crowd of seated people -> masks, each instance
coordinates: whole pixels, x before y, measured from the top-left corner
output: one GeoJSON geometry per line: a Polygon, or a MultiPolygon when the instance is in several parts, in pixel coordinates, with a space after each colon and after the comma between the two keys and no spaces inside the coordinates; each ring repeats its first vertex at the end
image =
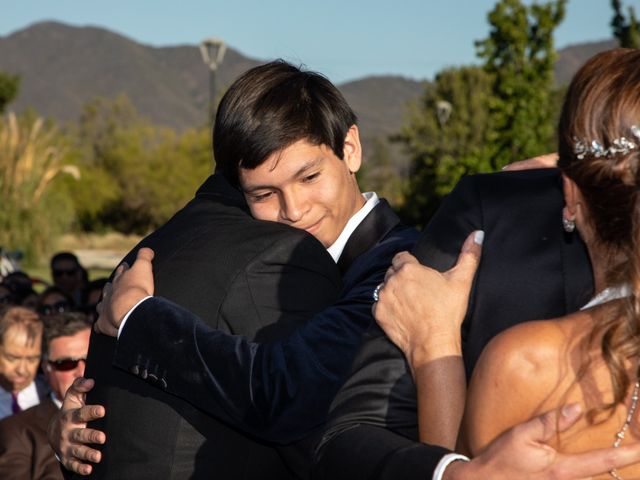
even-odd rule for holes
{"type": "Polygon", "coordinates": [[[51,272],[52,284],[42,286],[43,282],[22,271],[13,271],[0,280],[0,478],[9,479],[44,478],[51,479],[62,478],[54,453],[46,439],[46,429],[50,419],[59,407],[66,391],[76,377],[83,376],[91,326],[96,316],[96,309],[106,278],[89,281],[87,272],[73,253],[61,252],[51,258],[51,272]]]}
{"type": "Polygon", "coordinates": [[[66,312],[82,312],[92,319],[96,318],[96,307],[107,278],[100,278],[89,281],[87,271],[81,264],[75,254],[68,252],[61,252],[53,255],[50,262],[52,283],[48,285],[40,279],[34,280],[24,271],[15,271],[0,279],[0,306],[20,306],[36,311],[46,323],[46,319],[54,315],[66,312]],[[44,284],[44,289],[40,288],[38,284],[44,284]]]}

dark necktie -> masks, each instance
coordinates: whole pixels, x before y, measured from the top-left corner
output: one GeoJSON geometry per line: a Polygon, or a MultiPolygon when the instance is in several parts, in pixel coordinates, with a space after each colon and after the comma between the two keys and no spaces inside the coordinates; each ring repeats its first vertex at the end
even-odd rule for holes
{"type": "Polygon", "coordinates": [[[13,392],[12,393],[12,411],[14,414],[17,413],[21,412],[22,410],[17,400],[17,394],[13,392]]]}

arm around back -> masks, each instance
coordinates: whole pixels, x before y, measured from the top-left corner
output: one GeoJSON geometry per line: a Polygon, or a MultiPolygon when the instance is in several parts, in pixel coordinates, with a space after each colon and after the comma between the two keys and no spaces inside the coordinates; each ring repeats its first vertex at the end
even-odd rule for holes
{"type": "Polygon", "coordinates": [[[114,360],[115,365],[137,375],[158,387],[183,398],[211,415],[254,435],[276,441],[290,441],[323,422],[330,399],[344,367],[339,365],[340,351],[333,353],[327,344],[350,328],[361,328],[351,322],[336,323],[335,318],[316,314],[335,301],[341,283],[335,264],[316,240],[300,232],[294,236],[276,237],[270,247],[251,258],[230,284],[218,315],[218,325],[232,334],[211,327],[190,312],[160,297],[147,300],[134,310],[119,338],[114,360]],[[336,357],[335,364],[320,355],[336,357]]]}

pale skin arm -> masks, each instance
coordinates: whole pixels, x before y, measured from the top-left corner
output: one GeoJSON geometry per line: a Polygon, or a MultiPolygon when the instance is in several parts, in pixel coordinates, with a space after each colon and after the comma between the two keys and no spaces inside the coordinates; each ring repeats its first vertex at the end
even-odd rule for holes
{"type": "Polygon", "coordinates": [[[105,407],[98,405],[85,405],[85,394],[92,389],[94,384],[93,380],[80,377],[76,379],[67,392],[61,408],[53,417],[48,425],[47,434],[49,442],[64,467],[68,470],[84,475],[89,475],[94,467],[88,462],[99,463],[101,459],[101,452],[89,446],[93,444],[105,444],[106,436],[103,432],[86,427],[88,422],[105,416],[105,407]]]}
{"type": "Polygon", "coordinates": [[[405,252],[398,254],[386,274],[384,287],[379,294],[379,301],[373,307],[374,316],[391,340],[403,351],[410,365],[416,386],[418,399],[419,435],[421,441],[454,449],[464,408],[466,384],[461,352],[460,326],[465,316],[471,286],[480,257],[482,235],[474,232],[465,241],[456,266],[444,273],[420,265],[414,257],[405,252]]]}

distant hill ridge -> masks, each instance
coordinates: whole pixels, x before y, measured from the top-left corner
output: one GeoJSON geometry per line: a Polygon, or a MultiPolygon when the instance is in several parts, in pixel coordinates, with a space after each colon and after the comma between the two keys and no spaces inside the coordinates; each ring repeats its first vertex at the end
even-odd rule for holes
{"type": "MultiPolygon", "coordinates": [[[[119,34],[97,27],[77,27],[55,22],[41,22],[0,38],[0,70],[22,76],[20,95],[10,107],[19,111],[29,106],[46,116],[62,121],[72,121],[78,118],[83,104],[97,96],[114,97],[124,92],[132,101],[140,113],[154,122],[181,130],[205,124],[208,98],[208,72],[201,59],[198,47],[190,45],[165,47],[145,46],[119,34]]],[[[398,131],[401,124],[406,103],[418,98],[424,87],[426,81],[417,81],[397,76],[372,76],[339,85],[341,90],[358,115],[362,129],[369,138],[380,135],[388,135],[398,131]]],[[[559,59],[555,69],[558,83],[566,83],[584,61],[596,52],[614,47],[614,41],[608,41],[571,46],[559,51],[559,59]]],[[[218,87],[225,88],[244,71],[265,61],[246,56],[230,47],[219,70],[218,87]]]]}

